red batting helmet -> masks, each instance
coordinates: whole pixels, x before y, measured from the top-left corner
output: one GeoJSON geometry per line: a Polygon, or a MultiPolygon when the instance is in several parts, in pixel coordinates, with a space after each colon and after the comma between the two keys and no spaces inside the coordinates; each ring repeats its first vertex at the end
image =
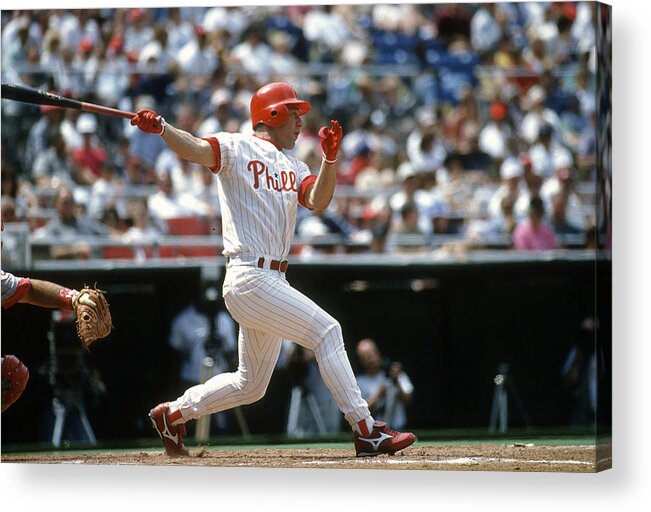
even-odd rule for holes
{"type": "Polygon", "coordinates": [[[263,123],[270,126],[279,126],[285,123],[289,118],[289,111],[286,105],[296,105],[299,109],[299,115],[305,115],[311,110],[311,106],[309,102],[298,99],[296,91],[290,84],[283,82],[274,82],[261,87],[252,97],[250,105],[250,110],[252,125],[254,128],[259,123],[263,123]]]}

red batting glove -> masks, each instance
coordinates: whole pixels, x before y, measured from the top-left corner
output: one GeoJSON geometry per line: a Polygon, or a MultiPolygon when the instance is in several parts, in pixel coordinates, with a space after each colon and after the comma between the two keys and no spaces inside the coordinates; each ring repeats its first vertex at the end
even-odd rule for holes
{"type": "Polygon", "coordinates": [[[130,124],[137,127],[145,133],[150,133],[159,135],[163,135],[166,125],[164,118],[151,109],[142,109],[137,112],[137,114],[131,119],[130,124]]]}
{"type": "Polygon", "coordinates": [[[332,120],[331,123],[331,128],[326,126],[321,128],[318,133],[320,140],[323,153],[323,157],[327,163],[334,163],[337,159],[337,154],[342,141],[343,131],[338,121],[332,120]]]}

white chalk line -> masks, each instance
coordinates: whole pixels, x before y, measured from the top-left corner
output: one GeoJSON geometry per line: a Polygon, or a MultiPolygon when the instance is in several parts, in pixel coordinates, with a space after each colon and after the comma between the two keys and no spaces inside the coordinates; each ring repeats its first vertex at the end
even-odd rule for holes
{"type": "MultiPolygon", "coordinates": [[[[417,459],[368,458],[360,459],[354,459],[354,462],[360,464],[382,464],[409,465],[413,464],[424,465],[451,464],[452,465],[477,465],[483,463],[514,463],[531,464],[584,465],[595,465],[591,462],[570,460],[530,460],[510,458],[480,457],[461,457],[463,458],[445,459],[433,459],[429,460],[417,459]]],[[[301,463],[305,465],[333,465],[350,464],[351,460],[347,459],[342,461],[308,461],[301,463]]]]}

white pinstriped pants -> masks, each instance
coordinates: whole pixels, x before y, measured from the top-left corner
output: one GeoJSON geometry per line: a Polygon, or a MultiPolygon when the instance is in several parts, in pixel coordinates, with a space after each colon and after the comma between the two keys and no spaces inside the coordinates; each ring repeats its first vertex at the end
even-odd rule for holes
{"type": "Polygon", "coordinates": [[[331,316],[310,299],[289,285],[284,274],[277,271],[260,269],[249,264],[237,264],[229,263],[223,289],[226,306],[233,317],[240,325],[239,340],[239,363],[237,372],[219,374],[205,383],[190,388],[175,401],[170,403],[171,409],[179,409],[185,421],[258,401],[264,396],[279,355],[283,339],[291,340],[306,348],[314,351],[321,375],[349,424],[353,425],[370,416],[368,405],[361,395],[344,346],[340,324],[331,316]]]}

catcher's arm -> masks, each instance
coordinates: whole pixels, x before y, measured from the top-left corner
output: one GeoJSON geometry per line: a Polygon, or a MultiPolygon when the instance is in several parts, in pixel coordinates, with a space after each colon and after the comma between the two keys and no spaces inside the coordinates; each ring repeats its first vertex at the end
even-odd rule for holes
{"type": "Polygon", "coordinates": [[[73,302],[85,302],[94,307],[95,305],[87,293],[83,296],[79,296],[80,292],[74,289],[69,289],[58,284],[52,282],[35,279],[30,279],[30,285],[28,290],[24,296],[18,301],[21,303],[26,303],[42,307],[51,308],[58,308],[71,311],[74,309],[73,302]]]}
{"type": "Polygon", "coordinates": [[[77,317],[76,327],[81,342],[87,348],[96,340],[108,336],[112,328],[112,322],[109,305],[102,291],[96,288],[84,287],[81,291],[67,288],[52,282],[34,279],[30,279],[30,285],[28,290],[19,302],[50,308],[57,308],[75,312],[77,317]]]}

